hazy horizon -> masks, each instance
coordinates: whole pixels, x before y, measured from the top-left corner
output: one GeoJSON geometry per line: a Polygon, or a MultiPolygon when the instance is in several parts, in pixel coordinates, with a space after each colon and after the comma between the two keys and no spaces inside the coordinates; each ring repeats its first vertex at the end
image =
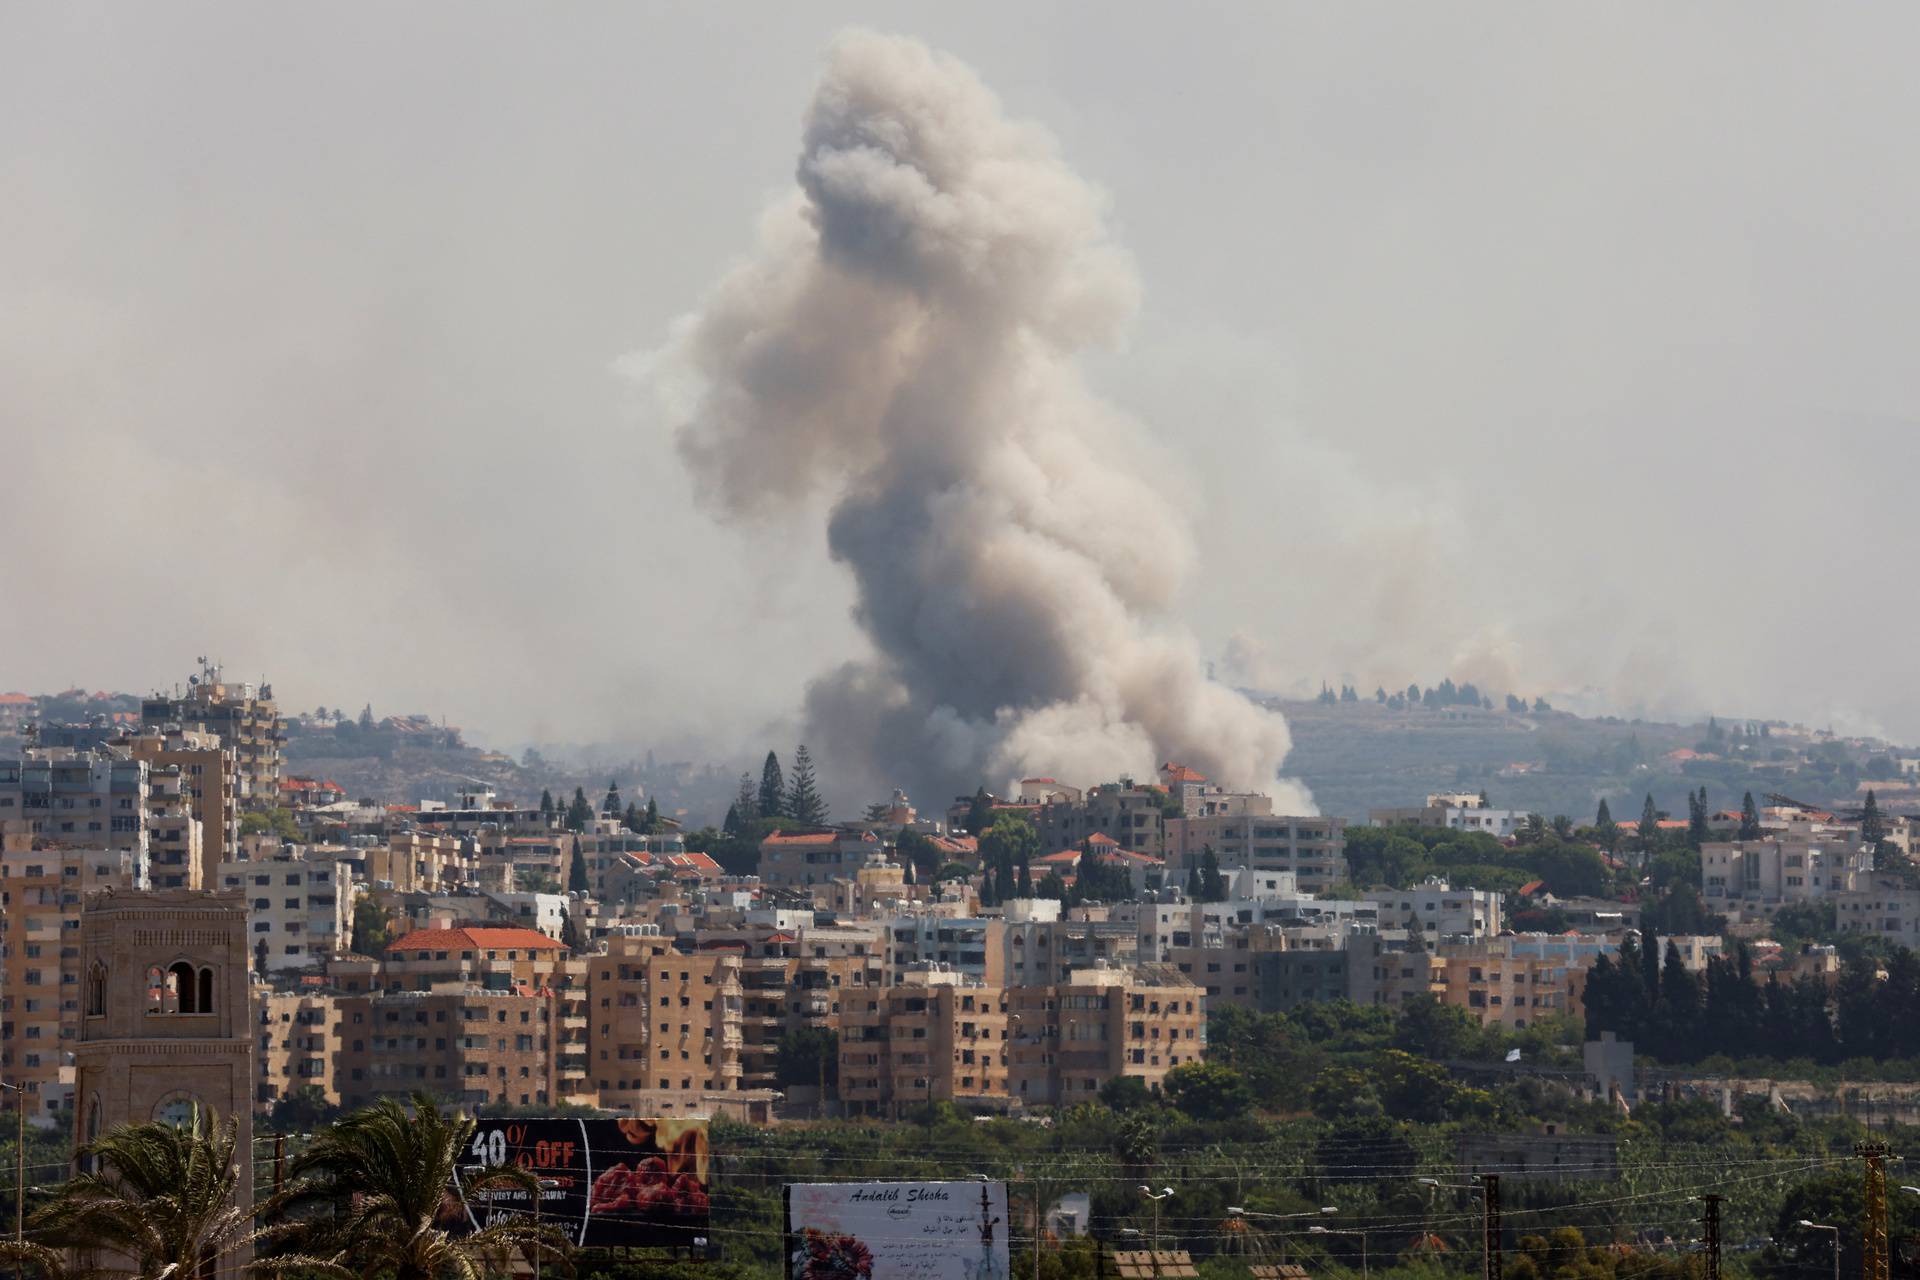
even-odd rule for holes
{"type": "Polygon", "coordinates": [[[854,24],[915,37],[967,65],[1010,117],[1048,130],[1062,164],[1099,191],[1107,237],[1128,257],[1140,298],[1119,347],[1080,355],[1074,367],[1117,416],[1111,457],[1191,532],[1192,562],[1164,609],[1227,680],[1285,691],[1459,679],[1630,715],[1760,715],[1920,741],[1920,690],[1900,677],[1919,608],[1899,592],[1907,475],[1920,460],[1920,372],[1912,369],[1920,176],[1898,159],[1920,92],[1901,62],[1920,13],[1634,6],[1588,11],[1373,6],[1182,9],[838,4],[805,11],[424,6],[378,12],[229,6],[29,8],[0,11],[0,126],[10,198],[0,209],[0,411],[14,480],[0,523],[13,549],[0,574],[0,687],[148,689],[184,678],[200,652],[273,683],[282,702],[442,714],[479,741],[661,743],[723,759],[795,740],[807,683],[870,648],[852,619],[854,579],[828,558],[828,497],[767,484],[746,521],[716,522],[673,442],[678,425],[634,374],[686,330],[716,283],[753,255],[766,209],[794,186],[805,115],[835,36],[854,24]]]}

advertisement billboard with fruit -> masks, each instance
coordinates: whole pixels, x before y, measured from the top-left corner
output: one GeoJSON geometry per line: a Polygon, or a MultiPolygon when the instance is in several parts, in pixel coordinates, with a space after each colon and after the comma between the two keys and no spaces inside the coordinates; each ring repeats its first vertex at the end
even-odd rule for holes
{"type": "Polygon", "coordinates": [[[475,1228],[503,1218],[534,1218],[562,1230],[578,1247],[704,1247],[708,1233],[708,1133],[704,1119],[520,1119],[482,1119],[456,1174],[445,1217],[475,1228]],[[539,1203],[523,1188],[468,1188],[477,1172],[506,1164],[522,1168],[540,1180],[539,1203]]]}
{"type": "Polygon", "coordinates": [[[788,1280],[1008,1280],[1007,1197],[1004,1182],[928,1182],[791,1184],[785,1189],[788,1280]]]}

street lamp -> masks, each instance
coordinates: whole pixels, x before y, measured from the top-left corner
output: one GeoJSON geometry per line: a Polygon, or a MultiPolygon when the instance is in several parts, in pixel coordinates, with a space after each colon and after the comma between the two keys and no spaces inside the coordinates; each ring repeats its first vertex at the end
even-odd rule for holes
{"type": "Polygon", "coordinates": [[[1497,1280],[1500,1269],[1500,1241],[1496,1221],[1498,1198],[1497,1190],[1499,1174],[1474,1174],[1474,1182],[1465,1184],[1445,1183],[1433,1177],[1417,1177],[1416,1182],[1429,1188],[1429,1222],[1431,1218],[1433,1194],[1441,1189],[1479,1193],[1482,1201],[1483,1274],[1487,1280],[1497,1280]]]}
{"type": "Polygon", "coordinates": [[[1317,1223],[1308,1228],[1309,1234],[1320,1235],[1329,1235],[1352,1236],[1359,1239],[1362,1264],[1362,1280],[1369,1280],[1369,1271],[1366,1246],[1366,1235],[1365,1231],[1328,1228],[1317,1223]]]}
{"type": "Polygon", "coordinates": [[[1797,1225],[1804,1229],[1829,1232],[1831,1236],[1833,1269],[1833,1280],[1840,1280],[1840,1229],[1837,1225],[1821,1224],[1802,1218],[1797,1225]]]}
{"type": "Polygon", "coordinates": [[[1175,1194],[1174,1188],[1165,1187],[1161,1192],[1155,1193],[1147,1185],[1141,1185],[1138,1189],[1143,1196],[1153,1202],[1154,1209],[1152,1247],[1156,1252],[1160,1250],[1160,1234],[1161,1202],[1175,1194]]]}

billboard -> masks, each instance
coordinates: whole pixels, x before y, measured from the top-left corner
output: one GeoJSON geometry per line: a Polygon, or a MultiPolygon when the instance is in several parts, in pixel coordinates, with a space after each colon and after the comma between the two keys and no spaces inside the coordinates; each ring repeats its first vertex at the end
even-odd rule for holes
{"type": "Polygon", "coordinates": [[[706,1121],[693,1119],[514,1119],[482,1119],[455,1175],[446,1217],[475,1229],[497,1220],[535,1216],[531,1193],[519,1187],[469,1189],[467,1185],[480,1170],[509,1164],[524,1169],[542,1181],[538,1211],[542,1223],[560,1229],[579,1247],[704,1247],[709,1223],[709,1153],[706,1121]]]}
{"type": "Polygon", "coordinates": [[[785,1191],[788,1280],[1009,1280],[1006,1184],[970,1181],[790,1184],[785,1191]]]}

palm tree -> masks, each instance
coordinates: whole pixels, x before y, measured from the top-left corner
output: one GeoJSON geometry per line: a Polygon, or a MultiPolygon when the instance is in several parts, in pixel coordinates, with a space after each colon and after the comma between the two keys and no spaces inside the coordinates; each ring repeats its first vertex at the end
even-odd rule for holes
{"type": "MultiPolygon", "coordinates": [[[[397,1280],[484,1280],[489,1262],[502,1266],[513,1249],[567,1263],[570,1256],[565,1238],[551,1227],[517,1219],[493,1223],[470,1233],[455,1234],[462,1217],[451,1195],[459,1160],[477,1125],[472,1118],[442,1111],[427,1095],[415,1094],[411,1108],[387,1097],[321,1131],[290,1168],[296,1204],[331,1206],[331,1215],[308,1221],[309,1250],[336,1260],[359,1275],[397,1280]]],[[[506,1165],[469,1175],[463,1184],[469,1192],[494,1187],[517,1187],[538,1195],[538,1182],[528,1171],[506,1165]]]]}
{"type": "MultiPolygon", "coordinates": [[[[151,1122],[116,1127],[80,1149],[83,1169],[30,1217],[31,1241],[0,1246],[0,1256],[55,1280],[80,1275],[126,1276],[132,1280],[166,1280],[229,1268],[285,1236],[287,1227],[263,1225],[280,1209],[278,1197],[251,1206],[239,1182],[235,1127],[197,1109],[187,1125],[151,1122]],[[101,1262],[74,1268],[67,1266],[60,1249],[74,1249],[101,1262]]],[[[336,1271],[323,1261],[291,1253],[250,1263],[258,1275],[336,1271]]]]}

